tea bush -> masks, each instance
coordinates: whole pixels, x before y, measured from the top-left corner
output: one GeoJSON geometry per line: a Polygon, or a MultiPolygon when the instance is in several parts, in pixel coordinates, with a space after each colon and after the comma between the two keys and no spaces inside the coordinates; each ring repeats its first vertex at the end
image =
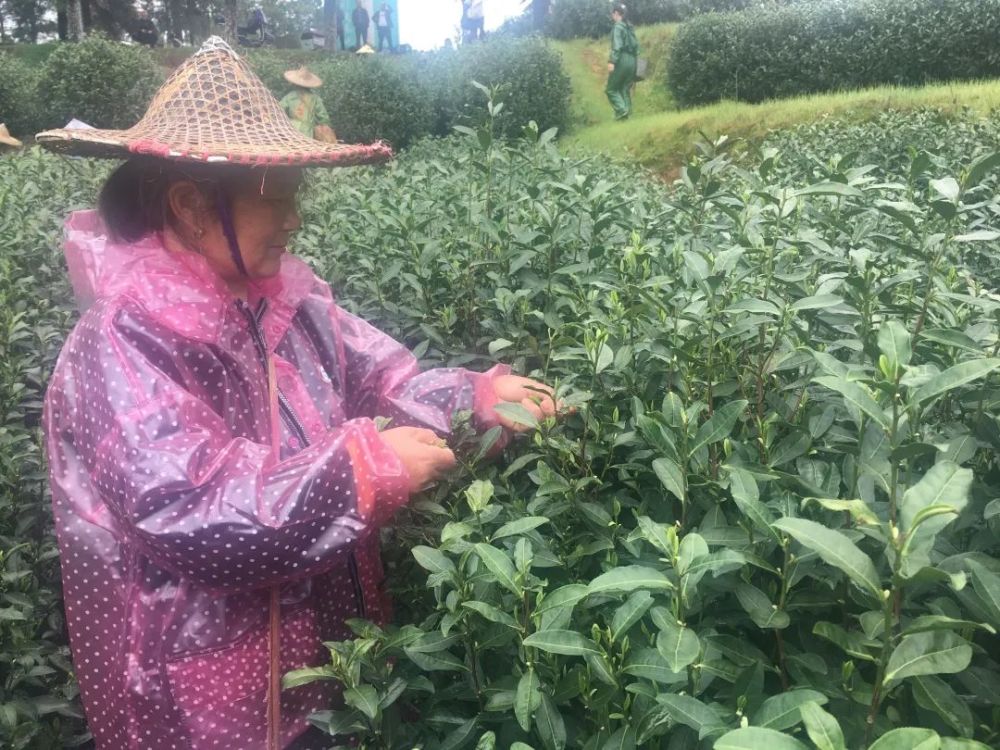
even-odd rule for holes
{"type": "Polygon", "coordinates": [[[43,65],[37,82],[36,93],[42,112],[42,128],[59,128],[74,117],[99,128],[124,128],[135,124],[144,112],[150,100],[163,79],[149,51],[145,47],[124,45],[91,35],[84,42],[59,45],[48,57],[43,65]]]}
{"type": "Polygon", "coordinates": [[[339,138],[348,142],[368,142],[381,139],[387,141],[397,148],[406,148],[413,140],[431,134],[434,114],[432,105],[412,66],[384,56],[372,55],[343,57],[316,68],[325,83],[320,91],[330,116],[332,125],[339,138]]]}
{"type": "MultiPolygon", "coordinates": [[[[788,2],[808,2],[814,0],[631,0],[626,3],[630,23],[642,25],[681,21],[694,15],[713,12],[725,12],[766,5],[782,4],[788,2]]],[[[596,38],[610,34],[612,23],[610,16],[611,0],[561,0],[553,5],[546,22],[545,34],[554,38],[565,39],[585,37],[596,38]]],[[[530,32],[530,25],[515,27],[523,33],[530,32]]]]}
{"type": "Polygon", "coordinates": [[[546,35],[558,39],[568,39],[584,37],[596,38],[609,34],[612,27],[610,12],[611,3],[606,0],[566,0],[554,3],[546,20],[545,31],[546,35]]]}
{"type": "MultiPolygon", "coordinates": [[[[504,144],[491,117],[456,139],[419,142],[388,168],[311,174],[295,248],[332,281],[343,302],[416,348],[427,363],[485,366],[499,359],[556,384],[576,413],[509,446],[499,463],[479,459],[493,437],[464,439],[455,481],[415,500],[387,534],[386,557],[398,613],[389,628],[355,622],[356,640],[331,644],[331,664],[286,679],[341,679],[347,704],[314,717],[336,742],[370,748],[717,748],[723,750],[830,748],[982,750],[1000,743],[998,503],[1000,301],[996,274],[1000,117],[979,121],[920,113],[859,124],[823,123],[782,135],[736,163],[722,142],[706,145],[669,188],[625,166],[555,152],[551,130],[504,144]]],[[[0,336],[7,356],[0,370],[0,561],[0,745],[46,749],[85,741],[69,667],[38,431],[40,394],[73,314],[58,248],[60,220],[72,207],[90,205],[107,166],[29,152],[0,160],[0,336]]]]}
{"type": "Polygon", "coordinates": [[[506,106],[499,120],[499,131],[503,134],[519,133],[522,127],[533,120],[542,128],[566,128],[569,123],[571,87],[559,54],[541,39],[532,37],[524,39],[511,38],[489,39],[484,43],[463,46],[453,51],[443,51],[427,56],[419,69],[419,76],[434,107],[436,115],[433,135],[449,135],[454,125],[467,124],[483,110],[484,96],[473,82],[486,86],[498,86],[506,106]]]}
{"type": "Polygon", "coordinates": [[[47,380],[72,321],[72,302],[60,251],[61,225],[67,210],[94,204],[98,182],[107,167],[100,163],[60,160],[33,151],[0,160],[0,351],[5,352],[0,363],[0,748],[43,750],[79,746],[88,740],[81,712],[67,643],[59,579],[58,550],[52,527],[50,500],[41,446],[40,423],[42,400],[47,380]]]}
{"type": "Polygon", "coordinates": [[[0,70],[3,74],[0,78],[0,121],[5,123],[11,133],[17,137],[23,137],[36,132],[39,119],[39,103],[35,96],[35,81],[36,75],[30,67],[8,53],[0,52],[0,70]]]}
{"type": "Polygon", "coordinates": [[[1000,627],[997,525],[1000,305],[992,279],[970,273],[969,257],[998,251],[996,120],[985,143],[963,125],[918,138],[907,159],[857,160],[874,133],[939,124],[924,113],[916,121],[891,116],[825,140],[823,131],[794,133],[744,164],[732,163],[721,144],[707,145],[669,193],[619,167],[557,156],[548,134],[507,146],[492,139],[488,122],[460,142],[415,147],[394,167],[348,186],[318,174],[310,190],[310,218],[297,242],[359,311],[414,345],[429,361],[482,366],[499,359],[555,383],[577,413],[514,446],[500,464],[480,461],[493,435],[463,452],[463,492],[442,488],[414,503],[392,531],[390,573],[401,609],[392,628],[355,622],[356,640],[332,644],[328,666],[290,674],[287,685],[330,678],[344,683],[346,707],[316,715],[314,723],[341,739],[354,734],[362,747],[711,748],[988,748],[999,742],[996,628],[1000,627]],[[336,220],[343,210],[371,217],[359,231],[336,220]]]}
{"type": "Polygon", "coordinates": [[[686,106],[708,103],[727,98],[752,102],[814,92],[864,87],[882,84],[919,85],[932,81],[967,80],[1000,75],[1000,50],[994,42],[1000,33],[1000,0],[913,0],[902,4],[893,0],[844,0],[836,3],[800,2],[784,6],[769,5],[732,14],[712,14],[695,17],[683,24],[676,34],[667,66],[669,87],[678,102],[686,106]]]}
{"type": "MultiPolygon", "coordinates": [[[[315,55],[308,63],[325,81],[320,91],[339,137],[351,143],[383,139],[400,149],[427,135],[446,135],[482,108],[483,97],[472,82],[502,85],[507,105],[500,130],[514,132],[533,119],[544,127],[566,127],[569,119],[571,87],[558,53],[539,39],[507,35],[457,49],[398,56],[337,56],[331,59],[315,55]]],[[[279,99],[290,89],[282,74],[290,65],[286,54],[267,50],[253,52],[248,58],[255,71],[279,99]]]]}

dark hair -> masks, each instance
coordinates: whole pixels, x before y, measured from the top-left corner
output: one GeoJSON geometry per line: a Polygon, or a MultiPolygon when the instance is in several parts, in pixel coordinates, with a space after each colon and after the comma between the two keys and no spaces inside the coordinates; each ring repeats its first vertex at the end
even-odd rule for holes
{"type": "Polygon", "coordinates": [[[615,2],[612,6],[612,13],[616,13],[620,15],[623,19],[627,17],[627,13],[626,4],[619,2],[615,2]]]}
{"type": "Polygon", "coordinates": [[[117,241],[134,242],[151,233],[174,225],[177,219],[169,207],[168,192],[171,185],[183,181],[193,181],[203,192],[211,208],[221,193],[228,193],[229,187],[245,180],[249,174],[248,168],[205,164],[184,164],[156,158],[138,157],[127,161],[112,172],[103,185],[98,200],[99,212],[111,237],[117,241]]]}

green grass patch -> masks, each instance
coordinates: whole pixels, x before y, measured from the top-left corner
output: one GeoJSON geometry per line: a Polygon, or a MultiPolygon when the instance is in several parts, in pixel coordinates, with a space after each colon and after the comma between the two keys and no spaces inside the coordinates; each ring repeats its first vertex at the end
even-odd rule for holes
{"type": "Polygon", "coordinates": [[[48,42],[39,44],[6,44],[0,45],[0,52],[5,52],[10,54],[21,61],[31,66],[40,66],[46,61],[48,57],[58,46],[59,42],[48,42]]]}
{"type": "Polygon", "coordinates": [[[623,123],[609,121],[574,131],[566,140],[566,145],[633,161],[666,175],[672,174],[687,158],[703,135],[711,139],[723,135],[755,142],[773,131],[832,117],[859,122],[866,121],[887,110],[907,111],[924,108],[933,108],[956,113],[966,109],[983,115],[1000,107],[1000,79],[979,82],[943,84],[914,88],[887,86],[858,91],[806,96],[754,104],[726,101],[703,107],[638,115],[623,123]]]}
{"type": "MultiPolygon", "coordinates": [[[[562,55],[564,67],[571,80],[573,92],[573,122],[577,129],[597,124],[613,122],[612,110],[603,91],[608,77],[607,64],[610,47],[610,38],[604,39],[580,39],[550,42],[562,55]]],[[[654,67],[649,80],[637,84],[634,96],[634,117],[642,117],[676,108],[662,80],[663,70],[670,42],[677,28],[677,23],[635,27],[641,48],[641,56],[649,60],[654,67]]]]}

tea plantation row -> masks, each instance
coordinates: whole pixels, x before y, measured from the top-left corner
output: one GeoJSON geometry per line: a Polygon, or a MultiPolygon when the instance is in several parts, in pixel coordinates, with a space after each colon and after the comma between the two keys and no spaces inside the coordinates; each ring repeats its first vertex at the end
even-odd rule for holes
{"type": "MultiPolygon", "coordinates": [[[[350,733],[366,748],[762,748],[983,750],[1000,742],[998,498],[1000,302],[996,289],[1000,120],[951,120],[920,112],[857,126],[826,124],[783,135],[755,154],[734,161],[724,143],[707,145],[669,189],[630,169],[582,156],[560,156],[546,132],[509,145],[494,139],[490,120],[459,138],[422,142],[387,169],[311,175],[295,250],[313,261],[347,305],[414,346],[427,362],[484,366],[499,359],[556,384],[576,413],[507,448],[501,463],[479,460],[493,436],[463,438],[463,468],[453,483],[415,501],[387,534],[388,567],[397,602],[396,624],[386,630],[356,622],[357,640],[332,645],[329,666],[287,677],[288,683],[335,678],[345,683],[347,705],[315,718],[342,745],[350,733]]],[[[0,371],[0,536],[3,548],[0,616],[0,745],[58,747],[80,734],[62,626],[37,424],[43,383],[72,318],[57,245],[59,219],[69,206],[90,204],[105,167],[29,153],[1,161],[0,335],[9,354],[0,371]]]]}

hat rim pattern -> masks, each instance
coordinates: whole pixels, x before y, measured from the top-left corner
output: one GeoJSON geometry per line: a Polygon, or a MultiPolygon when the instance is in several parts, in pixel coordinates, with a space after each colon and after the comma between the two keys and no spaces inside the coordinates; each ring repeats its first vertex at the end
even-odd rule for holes
{"type": "Polygon", "coordinates": [[[185,162],[261,166],[292,166],[343,167],[383,162],[392,158],[392,148],[384,142],[365,144],[325,143],[301,134],[292,124],[274,97],[244,61],[220,38],[212,37],[166,80],[154,96],[146,112],[136,125],[124,130],[108,129],[71,130],[63,128],[39,132],[35,142],[56,153],[95,158],[125,159],[140,155],[185,162]]]}

